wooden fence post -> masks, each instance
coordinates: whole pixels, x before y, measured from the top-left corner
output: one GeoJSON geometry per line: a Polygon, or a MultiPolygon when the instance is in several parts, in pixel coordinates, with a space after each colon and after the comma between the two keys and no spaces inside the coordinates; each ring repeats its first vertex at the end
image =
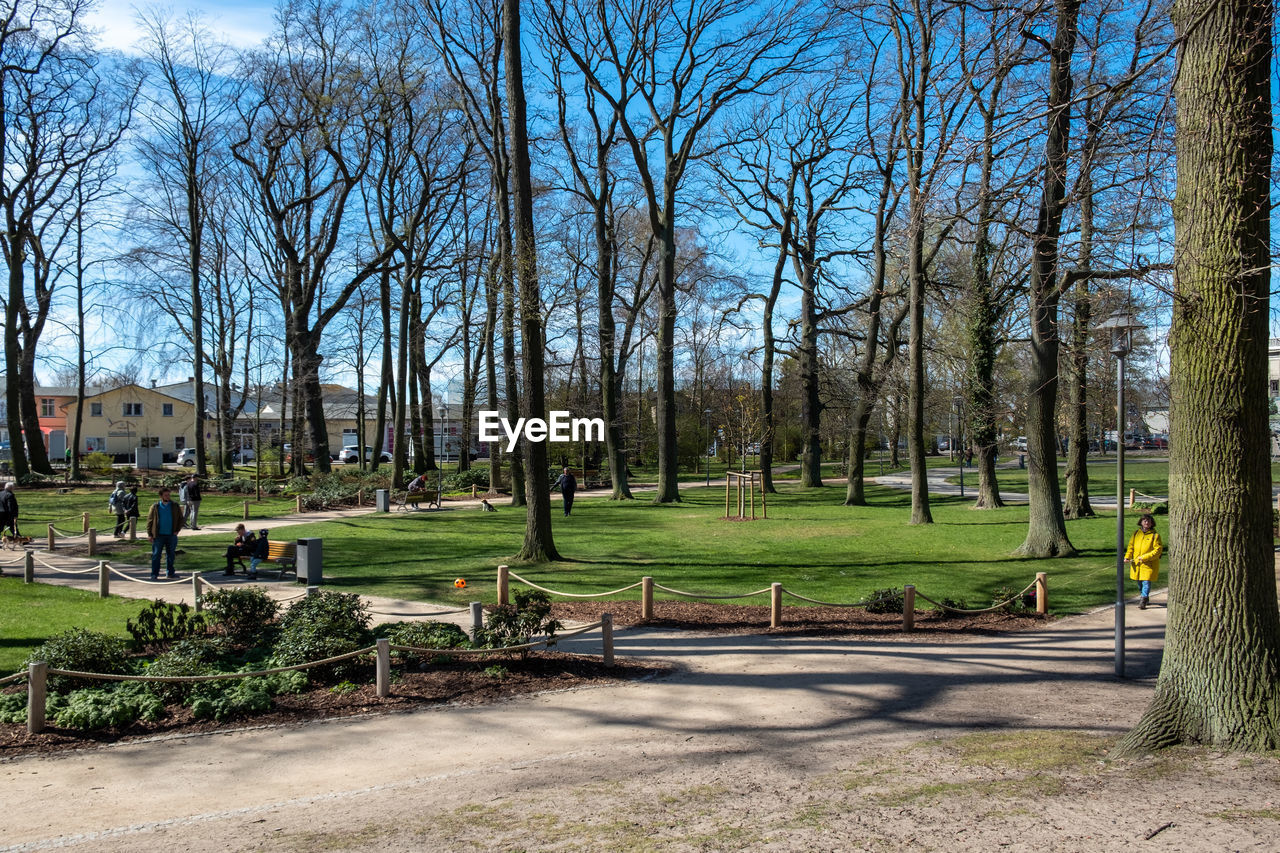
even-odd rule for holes
{"type": "Polygon", "coordinates": [[[303,511],[302,498],[301,494],[296,497],[296,513],[301,514],[303,511]]]}
{"type": "Polygon", "coordinates": [[[100,598],[108,598],[110,595],[109,589],[110,581],[110,575],[107,563],[106,561],[99,561],[98,567],[99,575],[99,594],[100,598]]]}
{"type": "Polygon", "coordinates": [[[383,698],[389,696],[390,682],[390,643],[389,638],[381,638],[376,641],[376,692],[378,697],[383,698]]]}
{"type": "Polygon", "coordinates": [[[32,551],[26,551],[24,561],[24,583],[34,583],[34,557],[32,551]]]}
{"type": "Polygon", "coordinates": [[[498,605],[505,605],[509,603],[509,567],[506,565],[498,565],[497,587],[498,605]]]}
{"type": "Polygon", "coordinates": [[[614,663],[613,620],[612,614],[604,612],[601,616],[602,644],[602,648],[603,664],[607,667],[612,667],[614,663]]]}
{"type": "Polygon", "coordinates": [[[47,530],[47,548],[51,553],[55,547],[56,536],[53,524],[49,524],[47,530]]]}
{"type": "Polygon", "coordinates": [[[128,520],[128,541],[136,541],[137,536],[136,531],[138,519],[137,517],[130,517],[128,520]]]}
{"type": "Polygon", "coordinates": [[[781,626],[782,620],[782,584],[774,582],[771,586],[771,628],[777,628],[781,626]]]}
{"type": "Polygon", "coordinates": [[[40,733],[45,727],[45,709],[47,686],[47,672],[48,664],[42,661],[30,663],[28,670],[28,702],[27,729],[29,734],[40,733]]]}
{"type": "Polygon", "coordinates": [[[87,554],[91,556],[95,555],[97,550],[96,533],[96,528],[90,528],[87,532],[88,537],[87,548],[87,554]]]}
{"type": "Polygon", "coordinates": [[[1130,508],[1134,507],[1136,500],[1136,489],[1131,488],[1129,494],[1129,504],[1128,504],[1130,508]]]}
{"type": "Polygon", "coordinates": [[[477,601],[470,602],[471,630],[471,638],[474,643],[476,641],[479,633],[483,628],[483,606],[481,602],[477,601]]]}
{"type": "Polygon", "coordinates": [[[306,590],[306,597],[312,597],[319,594],[320,590],[320,586],[308,586],[306,590]]]}
{"type": "Polygon", "coordinates": [[[82,514],[82,533],[88,533],[90,526],[90,515],[87,511],[82,514]]]}
{"type": "Polygon", "coordinates": [[[646,622],[651,621],[653,617],[653,577],[646,576],[642,578],[642,620],[646,622]]]}
{"type": "Polygon", "coordinates": [[[358,489],[357,496],[357,507],[362,507],[363,503],[363,488],[358,489]]]}
{"type": "Polygon", "coordinates": [[[1047,614],[1047,572],[1038,572],[1036,575],[1036,608],[1037,614],[1043,616],[1047,614]]]}
{"type": "Polygon", "coordinates": [[[243,520],[249,520],[249,501],[244,499],[243,504],[243,520]]]}
{"type": "Polygon", "coordinates": [[[192,583],[194,599],[194,608],[196,613],[200,613],[203,609],[202,590],[201,584],[202,578],[198,572],[194,572],[192,576],[192,583]]]}
{"type": "Polygon", "coordinates": [[[903,623],[904,631],[909,632],[914,630],[914,620],[915,598],[916,588],[912,585],[904,585],[903,623]]]}

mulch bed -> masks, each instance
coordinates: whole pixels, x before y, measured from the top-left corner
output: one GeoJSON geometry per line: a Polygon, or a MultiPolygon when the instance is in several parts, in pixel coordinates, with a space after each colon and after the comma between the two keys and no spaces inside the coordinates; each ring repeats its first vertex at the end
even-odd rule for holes
{"type": "MultiPolygon", "coordinates": [[[[821,635],[855,635],[862,640],[903,640],[902,613],[868,614],[865,609],[815,606],[783,606],[783,626],[770,629],[770,608],[766,606],[727,605],[697,601],[663,599],[654,602],[654,617],[648,627],[697,631],[716,634],[821,635]]],[[[916,611],[914,638],[919,639],[960,635],[981,636],[1043,627],[1046,620],[1033,613],[994,612],[974,615],[960,615],[931,611],[916,611]]],[[[564,621],[595,622],[604,611],[612,614],[615,628],[642,625],[640,601],[577,601],[553,603],[553,617],[564,621]]]]}
{"type": "Polygon", "coordinates": [[[50,753],[167,735],[186,735],[245,727],[295,724],[314,720],[398,711],[445,704],[475,705],[496,702],[526,694],[599,685],[668,674],[670,669],[653,663],[619,658],[613,668],[606,668],[599,659],[545,650],[522,660],[515,658],[493,658],[481,661],[430,664],[426,672],[411,667],[393,667],[393,674],[402,673],[392,684],[389,698],[377,698],[372,665],[353,682],[359,685],[349,692],[319,686],[300,694],[275,696],[272,711],[240,720],[222,721],[194,719],[188,706],[168,705],[165,716],[155,722],[140,721],[125,727],[88,732],[51,727],[36,735],[29,735],[24,725],[0,724],[0,760],[35,753],[50,753]],[[509,671],[501,679],[483,671],[497,663],[509,671]]]}

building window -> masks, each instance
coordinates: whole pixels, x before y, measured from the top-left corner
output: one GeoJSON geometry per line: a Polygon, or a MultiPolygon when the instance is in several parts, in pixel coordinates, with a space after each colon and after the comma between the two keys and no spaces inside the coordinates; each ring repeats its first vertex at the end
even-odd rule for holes
{"type": "Polygon", "coordinates": [[[162,416],[167,417],[173,417],[173,404],[169,403],[162,403],[162,416]]]}
{"type": "Polygon", "coordinates": [[[133,403],[127,402],[123,404],[123,417],[140,417],[143,413],[143,405],[140,403],[133,403]]]}
{"type": "Polygon", "coordinates": [[[41,398],[40,404],[41,406],[41,417],[50,418],[55,416],[55,398],[41,398]]]}
{"type": "Polygon", "coordinates": [[[1269,382],[1269,390],[1271,396],[1275,396],[1280,395],[1280,379],[1271,379],[1269,382]]]}
{"type": "Polygon", "coordinates": [[[155,448],[159,447],[159,441],[158,437],[150,436],[145,436],[140,438],[140,446],[144,448],[155,448]]]}
{"type": "Polygon", "coordinates": [[[0,398],[0,418],[7,419],[7,401],[0,398]]]}
{"type": "Polygon", "coordinates": [[[185,448],[185,436],[176,436],[174,440],[174,447],[175,451],[180,451],[185,448]]]}
{"type": "Polygon", "coordinates": [[[90,417],[102,417],[103,413],[103,406],[101,402],[92,402],[90,405],[90,417]]]}

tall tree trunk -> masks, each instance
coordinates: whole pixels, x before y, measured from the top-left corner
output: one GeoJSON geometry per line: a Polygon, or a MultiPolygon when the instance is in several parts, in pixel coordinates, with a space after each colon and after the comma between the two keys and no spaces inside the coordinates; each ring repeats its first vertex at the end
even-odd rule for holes
{"type": "MultiPolygon", "coordinates": [[[[503,342],[503,364],[508,417],[513,424],[523,414],[541,417],[522,404],[519,385],[519,368],[516,357],[515,332],[516,301],[515,296],[515,266],[511,241],[511,228],[508,190],[503,186],[499,201],[499,248],[502,256],[503,342]]],[[[522,507],[526,505],[526,487],[525,466],[521,451],[517,450],[510,457],[512,507],[522,507]]]]}
{"type": "MultiPolygon", "coordinates": [[[[515,262],[519,282],[525,411],[531,417],[545,418],[544,383],[545,346],[537,263],[529,142],[527,134],[525,89],[523,84],[520,9],[519,0],[503,0],[504,59],[509,115],[509,128],[514,204],[515,262]]],[[[522,440],[525,464],[526,526],[524,541],[517,558],[528,562],[560,559],[552,534],[546,443],[522,440]]]]}
{"type": "Polygon", "coordinates": [[[391,295],[390,286],[390,271],[383,271],[379,278],[379,309],[382,328],[381,373],[377,399],[376,422],[371,459],[371,468],[377,471],[385,443],[388,401],[393,392],[394,376],[394,363],[392,359],[391,295]]]}
{"type": "Polygon", "coordinates": [[[86,393],[86,362],[84,288],[84,256],[83,195],[78,187],[77,192],[79,202],[76,227],[76,264],[75,268],[77,353],[76,372],[76,399],[74,420],[70,438],[70,479],[77,480],[80,473],[80,454],[83,411],[86,393]]]}
{"type": "Polygon", "coordinates": [[[802,454],[801,461],[801,485],[808,488],[822,487],[821,468],[821,441],[820,422],[822,407],[819,384],[816,270],[811,253],[806,249],[800,263],[801,275],[800,371],[802,384],[801,407],[802,454]]]}
{"type": "MultiPolygon", "coordinates": [[[[676,432],[676,395],[674,366],[675,334],[677,316],[675,270],[676,255],[675,234],[672,227],[674,211],[669,211],[660,233],[655,235],[659,249],[659,260],[657,352],[657,397],[656,404],[658,459],[658,482],[654,503],[679,502],[678,465],[678,446],[676,432]]],[[[672,198],[673,189],[667,193],[666,198],[672,198]]]]}
{"type": "Polygon", "coordinates": [[[1155,694],[1143,717],[1120,745],[1122,755],[1187,741],[1235,749],[1272,750],[1280,747],[1280,615],[1277,606],[1271,515],[1271,477],[1264,460],[1269,456],[1267,374],[1270,268],[1269,196],[1272,149],[1271,70],[1274,8],[1270,2],[1221,2],[1209,7],[1194,0],[1174,0],[1173,16],[1181,43],[1175,91],[1177,102],[1177,191],[1174,205],[1175,225],[1174,313],[1170,343],[1171,410],[1170,497],[1171,538],[1176,545],[1177,571],[1170,574],[1167,638],[1155,694]]]}
{"type": "Polygon", "coordinates": [[[1071,69],[1081,0],[1056,0],[1057,20],[1049,61],[1048,127],[1045,145],[1045,171],[1038,219],[1033,238],[1030,290],[1031,344],[1027,413],[1029,521],[1027,536],[1015,554],[1033,557],[1074,556],[1076,552],[1067,535],[1058,478],[1055,410],[1058,386],[1058,307],[1061,293],[1057,270],[1060,228],[1064,210],[1065,182],[1069,145],[1073,80],[1071,69]]]}
{"type": "Polygon", "coordinates": [[[602,414],[606,427],[605,437],[612,489],[611,500],[633,500],[629,487],[625,449],[622,436],[621,378],[616,369],[616,325],[613,312],[617,247],[608,207],[610,177],[606,163],[601,162],[597,170],[599,185],[594,214],[594,233],[597,255],[597,311],[599,358],[599,379],[602,414]]]}
{"type": "Polygon", "coordinates": [[[1070,345],[1068,349],[1069,435],[1066,472],[1067,490],[1063,515],[1068,519],[1094,517],[1089,497],[1087,459],[1088,440],[1087,429],[1087,391],[1088,341],[1091,318],[1090,288],[1088,274],[1092,245],[1093,215],[1092,182],[1087,174],[1080,180],[1080,269],[1083,274],[1075,282],[1073,289],[1073,317],[1070,345]]]}
{"type": "MultiPolygon", "coordinates": [[[[500,287],[498,280],[498,258],[495,254],[489,261],[486,274],[485,369],[485,379],[488,411],[498,411],[497,354],[498,299],[500,287]]],[[[502,466],[502,451],[499,441],[488,442],[490,469],[490,491],[497,494],[502,488],[503,483],[502,466]]]]}
{"type": "Polygon", "coordinates": [[[773,327],[774,312],[784,279],[785,267],[789,254],[787,248],[791,240],[791,218],[792,210],[789,206],[784,213],[782,226],[779,230],[779,249],[769,293],[766,297],[762,318],[761,407],[764,429],[761,443],[760,466],[762,473],[762,490],[771,493],[777,493],[772,477],[775,443],[774,379],[773,375],[776,350],[776,343],[773,327]]]}

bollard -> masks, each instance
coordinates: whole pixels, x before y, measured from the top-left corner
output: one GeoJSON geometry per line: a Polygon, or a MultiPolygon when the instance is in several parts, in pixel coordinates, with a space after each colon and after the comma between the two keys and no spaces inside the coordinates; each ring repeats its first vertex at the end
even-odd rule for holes
{"type": "Polygon", "coordinates": [[[483,606],[481,602],[477,601],[470,602],[471,628],[471,637],[473,642],[475,642],[480,631],[483,627],[483,606]]]}
{"type": "Polygon", "coordinates": [[[602,641],[603,647],[602,652],[603,664],[608,667],[614,666],[613,621],[612,613],[602,613],[601,618],[602,641]]]}
{"type": "Polygon", "coordinates": [[[28,673],[28,700],[27,729],[29,734],[40,733],[45,727],[45,712],[47,685],[46,686],[48,664],[42,661],[29,664],[28,673]]]}
{"type": "Polygon", "coordinates": [[[314,596],[318,594],[320,590],[320,586],[308,586],[306,590],[306,596],[310,597],[314,596]]]}
{"type": "Polygon", "coordinates": [[[48,549],[51,553],[55,547],[55,532],[53,524],[49,524],[47,532],[48,549]]]}
{"type": "Polygon", "coordinates": [[[87,511],[82,514],[82,533],[88,533],[90,526],[90,515],[87,511]]]}
{"type": "Polygon", "coordinates": [[[1047,615],[1047,572],[1038,572],[1036,575],[1036,608],[1037,614],[1042,616],[1047,615]]]}
{"type": "Polygon", "coordinates": [[[90,528],[87,532],[88,539],[87,546],[87,552],[89,556],[95,555],[97,550],[96,535],[96,528],[90,528]]]}
{"type": "Polygon", "coordinates": [[[301,514],[303,511],[302,498],[301,494],[296,497],[296,513],[301,514]]]}
{"type": "Polygon", "coordinates": [[[498,565],[497,589],[498,605],[505,605],[509,603],[509,567],[506,565],[498,565]]]}
{"type": "Polygon", "coordinates": [[[110,576],[108,567],[106,561],[99,561],[98,567],[99,575],[99,594],[100,598],[106,598],[110,596],[109,588],[110,582],[110,576]]]}
{"type": "Polygon", "coordinates": [[[203,607],[202,598],[201,577],[198,572],[192,574],[192,583],[194,599],[194,608],[196,613],[202,612],[203,607]]]}
{"type": "Polygon", "coordinates": [[[1136,489],[1131,488],[1129,494],[1129,508],[1133,508],[1136,502],[1136,489]]]}
{"type": "Polygon", "coordinates": [[[473,484],[472,489],[472,498],[474,499],[478,497],[478,486],[475,484],[473,484]]]}
{"type": "Polygon", "coordinates": [[[390,642],[388,638],[381,638],[376,641],[376,693],[379,698],[386,698],[390,691],[390,642]]]}
{"type": "Polygon", "coordinates": [[[133,516],[128,519],[129,522],[128,527],[128,541],[136,541],[136,532],[138,517],[133,516]]]}
{"type": "Polygon", "coordinates": [[[31,551],[26,551],[24,561],[24,583],[34,583],[34,557],[31,551]]]}
{"type": "Polygon", "coordinates": [[[243,503],[243,520],[249,520],[249,501],[245,500],[243,503]]]}
{"type": "Polygon", "coordinates": [[[782,583],[773,583],[771,586],[771,619],[770,628],[777,628],[781,626],[782,622],[782,583]]]}
{"type": "Polygon", "coordinates": [[[914,585],[904,585],[903,623],[904,631],[908,632],[913,631],[914,627],[915,591],[914,585]]]}
{"type": "Polygon", "coordinates": [[[363,488],[358,489],[357,496],[357,507],[363,507],[363,488]]]}
{"type": "Polygon", "coordinates": [[[652,620],[653,616],[653,577],[646,576],[642,578],[642,621],[648,622],[652,620]]]}

